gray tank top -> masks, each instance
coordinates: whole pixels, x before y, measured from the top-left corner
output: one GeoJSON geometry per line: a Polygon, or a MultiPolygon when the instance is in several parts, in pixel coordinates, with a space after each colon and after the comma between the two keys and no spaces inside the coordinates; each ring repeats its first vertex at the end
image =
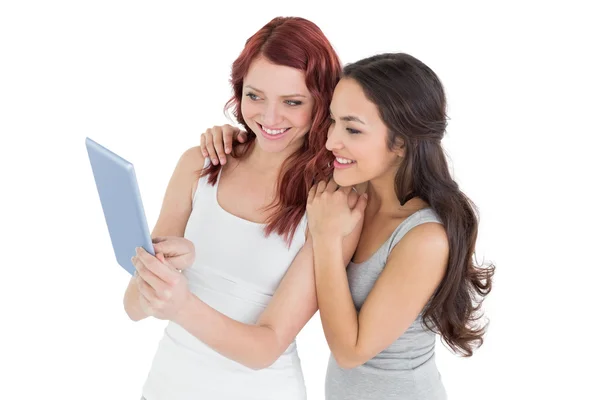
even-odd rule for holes
{"type": "MultiPolygon", "coordinates": [[[[447,395],[435,362],[435,347],[436,335],[423,326],[422,313],[397,340],[373,358],[364,364],[352,369],[343,369],[338,366],[332,355],[329,360],[325,388],[327,400],[384,400],[391,399],[414,400],[446,400],[447,395]]],[[[361,263],[350,263],[347,269],[349,286],[355,307],[359,311],[380,274],[385,266],[388,256],[394,247],[410,229],[421,224],[430,222],[441,223],[439,216],[429,207],[416,212],[401,222],[387,241],[367,260],[361,263]]]]}

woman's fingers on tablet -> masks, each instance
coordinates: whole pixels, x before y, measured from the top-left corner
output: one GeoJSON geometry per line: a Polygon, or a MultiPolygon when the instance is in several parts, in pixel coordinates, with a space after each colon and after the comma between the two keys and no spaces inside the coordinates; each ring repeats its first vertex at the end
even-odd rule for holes
{"type": "Polygon", "coordinates": [[[176,273],[171,271],[169,267],[163,264],[150,254],[146,253],[147,254],[138,254],[134,259],[134,265],[140,277],[152,287],[156,291],[158,296],[162,298],[168,297],[170,296],[171,280],[170,273],[176,273]]]}
{"type": "Polygon", "coordinates": [[[142,309],[146,314],[150,316],[154,316],[155,312],[150,301],[146,298],[142,292],[142,291],[138,285],[139,297],[139,299],[140,305],[142,309]]]}
{"type": "Polygon", "coordinates": [[[167,285],[154,274],[146,268],[145,264],[137,256],[132,258],[132,262],[136,269],[137,280],[142,281],[149,285],[153,290],[157,291],[161,289],[167,285]]]}
{"type": "Polygon", "coordinates": [[[180,277],[178,272],[166,265],[161,262],[154,256],[148,253],[147,251],[140,247],[136,248],[136,254],[147,270],[155,275],[162,281],[167,285],[172,287],[176,285],[180,277]]]}
{"type": "Polygon", "coordinates": [[[156,290],[144,280],[142,276],[138,275],[136,278],[136,283],[138,288],[140,305],[142,309],[147,315],[151,315],[160,318],[163,311],[171,298],[164,298],[164,293],[156,290]]]}
{"type": "Polygon", "coordinates": [[[156,298],[156,294],[154,289],[140,276],[139,275],[136,281],[136,282],[138,289],[139,292],[146,300],[150,302],[154,300],[156,298]]]}

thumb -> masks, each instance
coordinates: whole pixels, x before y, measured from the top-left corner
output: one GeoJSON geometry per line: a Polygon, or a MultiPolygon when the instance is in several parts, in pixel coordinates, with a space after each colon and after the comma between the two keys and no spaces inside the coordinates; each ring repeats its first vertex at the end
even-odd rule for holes
{"type": "Polygon", "coordinates": [[[351,214],[356,224],[363,217],[366,206],[368,201],[368,197],[367,193],[364,193],[364,194],[360,196],[356,204],[356,205],[352,211],[351,214]]]}
{"type": "Polygon", "coordinates": [[[247,132],[243,131],[245,130],[241,130],[237,133],[236,137],[237,141],[241,143],[242,143],[246,142],[247,138],[247,132]]]}
{"type": "Polygon", "coordinates": [[[172,269],[174,269],[170,263],[166,260],[164,254],[162,253],[157,253],[156,256],[157,259],[163,264],[171,268],[172,269]]]}
{"type": "Polygon", "coordinates": [[[153,246],[156,253],[163,253],[164,257],[170,258],[174,258],[187,255],[194,252],[193,244],[187,240],[181,237],[167,237],[165,240],[158,243],[154,243],[153,246]]]}
{"type": "Polygon", "coordinates": [[[153,243],[153,248],[154,246],[155,253],[162,253],[163,257],[165,256],[170,257],[177,253],[177,248],[173,240],[167,240],[165,237],[163,240],[157,241],[153,243]]]}

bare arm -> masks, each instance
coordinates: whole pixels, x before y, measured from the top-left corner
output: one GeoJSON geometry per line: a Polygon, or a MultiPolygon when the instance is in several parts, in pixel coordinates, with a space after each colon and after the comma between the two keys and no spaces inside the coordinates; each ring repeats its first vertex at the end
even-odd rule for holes
{"type": "MultiPolygon", "coordinates": [[[[268,306],[255,325],[241,323],[218,312],[194,296],[190,296],[189,300],[175,322],[221,354],[253,369],[261,369],[270,366],[286,349],[317,310],[317,303],[314,272],[312,238],[308,234],[308,240],[296,257],[280,284],[268,306]]],[[[356,247],[362,226],[360,224],[343,242],[341,256],[345,263],[349,263],[356,247]]]]}
{"type": "Polygon", "coordinates": [[[195,296],[190,296],[179,315],[174,321],[200,340],[224,356],[253,369],[262,369],[272,364],[286,348],[297,333],[316,311],[316,296],[314,292],[314,279],[309,275],[312,268],[312,246],[308,242],[297,255],[268,306],[256,324],[248,324],[237,321],[217,311],[195,296]]]}
{"type": "MultiPolygon", "coordinates": [[[[187,150],[180,158],[168,184],[158,219],[151,235],[153,239],[160,236],[176,236],[183,237],[186,225],[192,210],[192,196],[197,183],[197,171],[203,167],[204,158],[199,147],[195,147],[187,150]]],[[[138,321],[148,317],[142,309],[139,300],[139,292],[133,276],[129,282],[124,297],[124,309],[131,320],[138,321]]]]}
{"type": "MultiPolygon", "coordinates": [[[[301,329],[317,310],[312,243],[310,236],[307,232],[307,241],[295,258],[266,309],[256,324],[245,324],[228,317],[209,306],[188,290],[180,281],[184,277],[147,253],[138,255],[140,261],[144,266],[138,266],[140,275],[159,289],[159,298],[166,291],[179,299],[184,298],[181,306],[167,318],[178,324],[200,340],[224,356],[254,369],[261,369],[269,366],[283,353],[301,329]],[[173,294],[175,290],[184,290],[188,292],[182,296],[173,294]]],[[[191,202],[189,194],[189,184],[178,185],[179,179],[173,178],[173,183],[169,185],[161,214],[165,216],[165,225],[180,218],[179,222],[172,224],[169,232],[159,230],[157,226],[155,230],[158,235],[182,235],[191,210],[191,202]],[[179,193],[179,197],[187,199],[186,203],[181,204],[173,193],[179,193]]],[[[344,240],[342,253],[346,263],[350,260],[356,247],[362,225],[358,225],[356,229],[344,240]]],[[[186,163],[180,162],[182,172],[176,171],[175,175],[185,177],[191,175],[185,172],[186,163]]],[[[174,309],[167,304],[165,308],[174,309]]],[[[156,310],[160,316],[161,310],[156,310]]],[[[160,308],[160,301],[156,304],[160,308]]]]}
{"type": "Polygon", "coordinates": [[[333,355],[339,365],[344,368],[353,368],[364,363],[393,343],[410,325],[417,317],[441,281],[445,272],[449,251],[447,239],[443,226],[435,223],[427,223],[414,228],[398,243],[392,251],[385,267],[358,314],[351,297],[339,240],[328,238],[317,238],[314,243],[316,284],[321,317],[326,338],[333,355]]]}

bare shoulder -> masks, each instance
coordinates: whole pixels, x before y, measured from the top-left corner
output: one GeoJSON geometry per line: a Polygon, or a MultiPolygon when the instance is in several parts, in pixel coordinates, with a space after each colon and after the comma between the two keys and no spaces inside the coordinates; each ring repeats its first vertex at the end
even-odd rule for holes
{"type": "Polygon", "coordinates": [[[180,157],[177,168],[184,173],[191,173],[198,172],[204,168],[205,162],[205,158],[202,153],[200,145],[186,149],[180,157]]]}
{"type": "Polygon", "coordinates": [[[400,262],[400,264],[410,264],[438,269],[445,269],[448,261],[450,246],[448,237],[445,228],[442,224],[435,222],[427,222],[414,227],[407,232],[393,249],[388,259],[388,263],[400,262]]]}
{"type": "Polygon", "coordinates": [[[402,239],[399,244],[403,242],[405,248],[408,241],[411,247],[417,246],[423,250],[445,252],[449,250],[449,241],[445,228],[441,223],[435,222],[427,222],[416,226],[409,230],[405,236],[402,239]]]}
{"type": "Polygon", "coordinates": [[[158,236],[166,236],[170,235],[179,236],[183,236],[186,224],[191,212],[193,195],[197,184],[197,178],[204,165],[204,159],[199,146],[190,148],[182,153],[172,174],[167,186],[158,220],[152,233],[153,237],[158,236]]]}

